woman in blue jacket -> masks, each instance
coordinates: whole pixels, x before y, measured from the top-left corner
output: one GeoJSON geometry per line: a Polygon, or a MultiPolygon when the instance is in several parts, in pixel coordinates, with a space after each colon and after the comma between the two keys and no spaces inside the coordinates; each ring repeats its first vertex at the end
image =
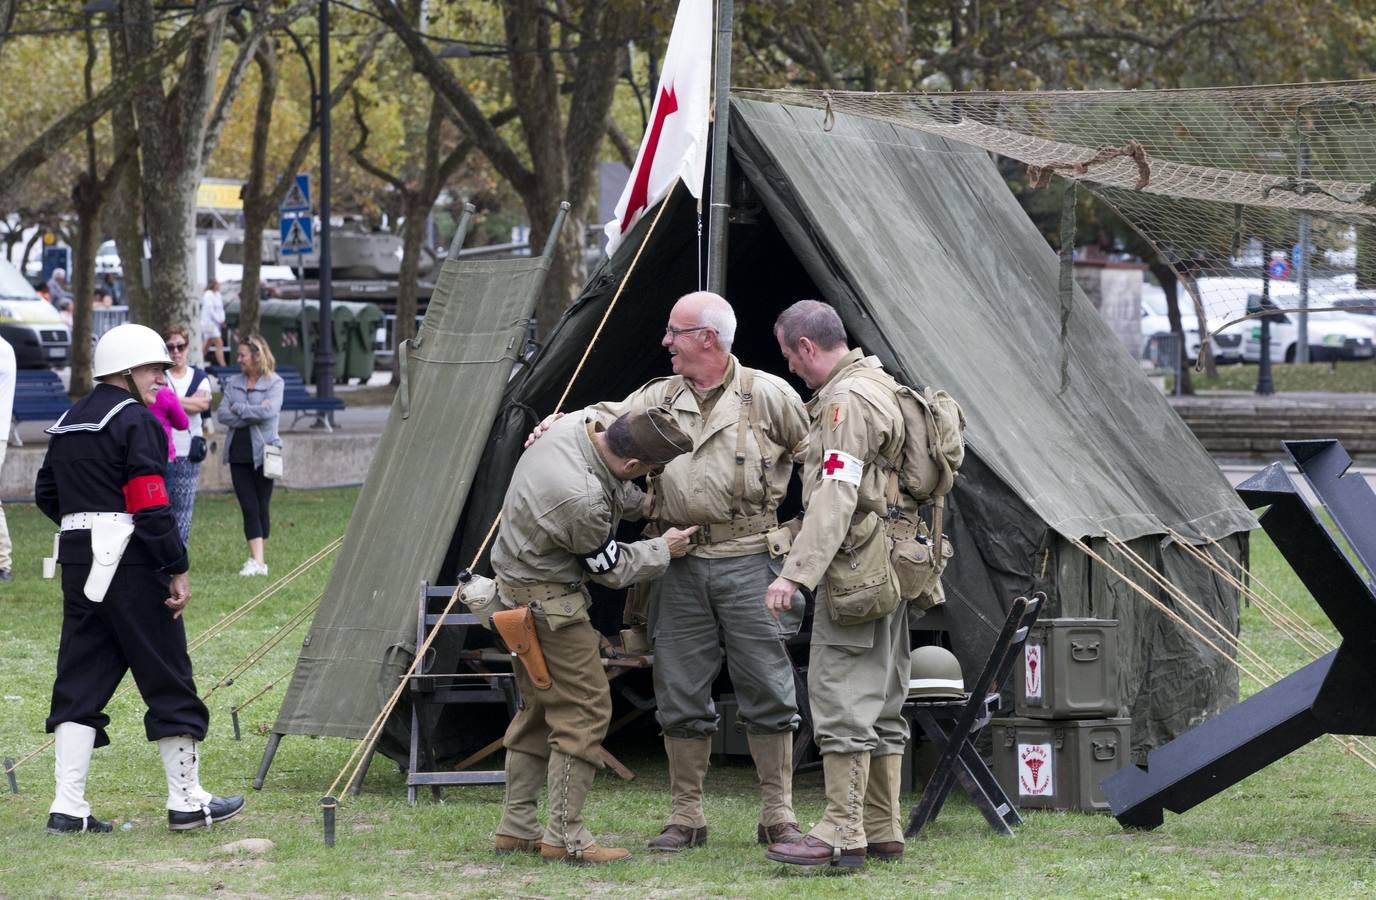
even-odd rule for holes
{"type": "Polygon", "coordinates": [[[217,421],[229,429],[222,457],[230,467],[232,484],[242,512],[244,532],[250,554],[239,574],[243,576],[268,575],[268,567],[265,561],[265,545],[270,533],[269,507],[274,480],[264,475],[265,447],[281,448],[278,425],[283,400],[284,381],[275,371],[275,360],[265,341],[258,334],[240,338],[236,352],[240,373],[230,377],[223,385],[222,400],[216,414],[217,421]]]}

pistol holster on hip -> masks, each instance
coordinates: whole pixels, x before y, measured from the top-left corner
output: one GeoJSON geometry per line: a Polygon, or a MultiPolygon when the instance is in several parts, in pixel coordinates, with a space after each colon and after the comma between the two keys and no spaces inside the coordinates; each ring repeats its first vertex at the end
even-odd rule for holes
{"type": "Polygon", "coordinates": [[[552,682],[536,631],[533,611],[528,605],[512,610],[503,610],[492,614],[492,625],[514,656],[519,657],[531,681],[536,688],[543,690],[552,687],[552,682]]]}
{"type": "Polygon", "coordinates": [[[104,518],[96,518],[91,523],[91,542],[92,564],[83,589],[85,596],[93,602],[102,602],[135,529],[132,522],[116,521],[104,518]]]}

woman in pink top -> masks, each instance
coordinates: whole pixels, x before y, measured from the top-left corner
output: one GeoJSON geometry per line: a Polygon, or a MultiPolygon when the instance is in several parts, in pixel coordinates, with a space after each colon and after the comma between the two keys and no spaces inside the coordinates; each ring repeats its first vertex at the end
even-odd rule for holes
{"type": "Polygon", "coordinates": [[[163,425],[167,438],[168,456],[169,460],[175,459],[176,454],[173,442],[173,430],[186,430],[189,426],[189,420],[176,393],[169,386],[164,386],[159,393],[154,404],[150,409],[154,415],[163,425]]]}

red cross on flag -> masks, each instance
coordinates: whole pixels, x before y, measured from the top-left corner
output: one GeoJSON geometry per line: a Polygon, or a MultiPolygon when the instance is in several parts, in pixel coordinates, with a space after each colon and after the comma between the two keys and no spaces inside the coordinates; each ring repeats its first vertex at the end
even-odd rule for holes
{"type": "Polygon", "coordinates": [[[708,136],[713,15],[712,0],[681,0],[669,41],[648,126],[626,186],[615,209],[615,218],[604,226],[607,242],[606,251],[610,257],[634,224],[669,192],[675,181],[681,178],[695,199],[702,196],[708,136]]]}
{"type": "Polygon", "coordinates": [[[863,470],[863,464],[858,458],[839,450],[826,449],[823,453],[821,468],[823,478],[843,481],[859,486],[863,470]]]}

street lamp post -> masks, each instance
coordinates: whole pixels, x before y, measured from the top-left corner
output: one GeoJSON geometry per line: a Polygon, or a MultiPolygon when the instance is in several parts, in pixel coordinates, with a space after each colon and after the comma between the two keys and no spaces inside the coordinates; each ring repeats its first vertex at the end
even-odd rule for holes
{"type": "MultiPolygon", "coordinates": [[[[329,0],[322,0],[319,4],[320,132],[319,136],[320,170],[320,225],[317,236],[319,247],[319,346],[316,358],[316,393],[318,398],[333,397],[334,365],[332,327],[331,191],[331,166],[330,151],[331,125],[329,17],[329,0]]],[[[331,411],[322,411],[314,427],[329,427],[332,416],[331,411]]]]}

